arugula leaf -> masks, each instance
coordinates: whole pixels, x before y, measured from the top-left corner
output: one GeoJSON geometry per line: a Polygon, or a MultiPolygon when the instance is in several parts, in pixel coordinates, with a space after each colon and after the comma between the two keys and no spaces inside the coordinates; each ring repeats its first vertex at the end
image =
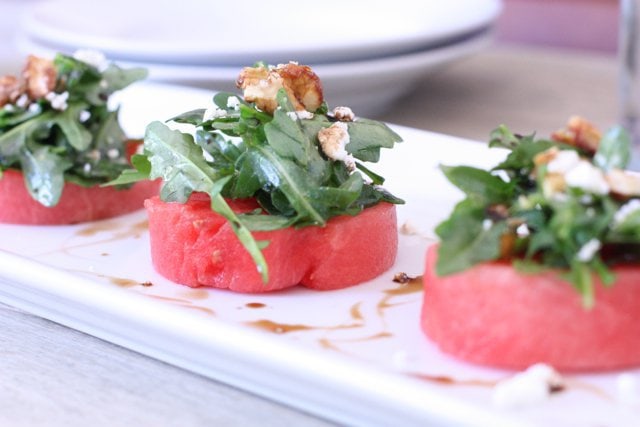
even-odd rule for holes
{"type": "Polygon", "coordinates": [[[47,147],[40,147],[32,152],[24,149],[21,164],[27,188],[32,197],[43,205],[49,207],[53,206],[57,204],[62,193],[64,182],[64,171],[70,164],[70,162],[61,162],[58,157],[47,147]]]}
{"type": "Polygon", "coordinates": [[[263,184],[272,186],[277,188],[285,194],[288,200],[297,212],[300,220],[305,220],[317,225],[324,225],[326,221],[316,208],[310,199],[310,192],[311,184],[308,180],[308,176],[303,169],[292,161],[284,158],[280,158],[274,150],[268,146],[257,146],[251,158],[254,163],[254,169],[257,175],[263,184]]]}
{"type": "Polygon", "coordinates": [[[629,163],[631,156],[631,138],[625,129],[620,126],[616,126],[607,131],[601,140],[593,160],[595,165],[604,170],[609,170],[615,168],[624,169],[629,163]]]}
{"type": "Polygon", "coordinates": [[[392,148],[396,142],[401,142],[402,138],[384,123],[362,118],[348,123],[348,130],[350,138],[350,142],[345,146],[346,150],[356,158],[363,161],[374,162],[378,162],[380,155],[380,148],[392,148]]]}
{"type": "Polygon", "coordinates": [[[149,179],[151,171],[151,164],[146,156],[140,154],[136,154],[131,157],[131,162],[134,168],[125,170],[115,179],[101,186],[119,186],[132,184],[142,180],[149,179]]]}
{"type": "Polygon", "coordinates": [[[472,199],[466,199],[456,205],[452,214],[448,219],[440,224],[435,230],[441,241],[436,269],[437,275],[446,275],[464,270],[480,262],[499,259],[501,247],[501,238],[507,229],[506,221],[492,222],[489,228],[485,227],[485,208],[472,199]]]}
{"type": "Polygon", "coordinates": [[[228,205],[220,193],[231,176],[220,176],[211,170],[203,156],[201,148],[195,144],[192,136],[171,129],[162,123],[156,121],[148,125],[145,134],[145,147],[149,152],[148,158],[150,166],[149,179],[163,178],[163,182],[160,194],[161,198],[166,201],[185,203],[193,191],[205,192],[210,196],[212,209],[226,218],[230,223],[234,232],[253,258],[265,282],[268,276],[268,269],[258,244],[254,239],[249,230],[228,205]]]}
{"type": "Polygon", "coordinates": [[[162,178],[163,182],[161,192],[164,200],[185,203],[188,199],[192,192],[196,191],[208,193],[212,196],[220,192],[225,182],[220,181],[225,176],[220,176],[213,172],[202,155],[202,150],[195,144],[192,136],[178,131],[172,130],[161,122],[155,121],[148,125],[145,134],[145,148],[149,153],[148,157],[151,167],[149,175],[150,179],[162,178]]]}
{"type": "Polygon", "coordinates": [[[440,168],[451,183],[458,187],[470,198],[487,205],[491,203],[501,203],[510,199],[513,194],[513,186],[507,182],[485,170],[477,168],[465,166],[452,167],[441,165],[440,168]]]}
{"type": "Polygon", "coordinates": [[[92,134],[85,128],[81,124],[78,119],[79,113],[87,107],[85,104],[80,103],[72,106],[55,116],[53,123],[60,127],[65,136],[68,143],[75,149],[79,151],[83,151],[90,147],[92,139],[92,134]]]}

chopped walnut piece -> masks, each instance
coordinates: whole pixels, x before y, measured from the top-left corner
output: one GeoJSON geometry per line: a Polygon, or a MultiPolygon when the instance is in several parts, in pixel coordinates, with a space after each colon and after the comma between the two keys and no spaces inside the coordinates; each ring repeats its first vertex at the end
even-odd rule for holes
{"type": "Polygon", "coordinates": [[[33,55],[29,55],[23,74],[26,81],[27,91],[28,96],[33,100],[45,97],[49,93],[55,88],[57,73],[53,61],[46,59],[37,57],[33,55]]]}
{"type": "Polygon", "coordinates": [[[0,78],[0,107],[1,107],[8,103],[12,103],[16,101],[24,92],[24,85],[17,77],[13,76],[4,76],[0,78]]]}
{"type": "Polygon", "coordinates": [[[602,137],[601,132],[591,123],[582,117],[576,116],[571,116],[565,128],[552,133],[551,138],[556,141],[566,143],[584,150],[592,155],[596,152],[602,137]]]}
{"type": "Polygon", "coordinates": [[[241,72],[236,82],[237,86],[243,90],[245,100],[255,103],[257,107],[266,112],[273,113],[278,106],[276,97],[279,89],[284,88],[296,111],[304,110],[313,112],[321,106],[323,101],[323,94],[320,80],[310,67],[293,63],[279,65],[275,68],[257,67],[245,67],[241,72]]]}

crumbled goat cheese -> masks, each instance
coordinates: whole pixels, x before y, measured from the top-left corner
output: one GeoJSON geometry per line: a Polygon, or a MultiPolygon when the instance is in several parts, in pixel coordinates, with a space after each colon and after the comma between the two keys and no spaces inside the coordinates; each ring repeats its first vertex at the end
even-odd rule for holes
{"type": "Polygon", "coordinates": [[[299,110],[297,111],[291,111],[286,113],[289,118],[294,121],[297,121],[297,119],[312,119],[314,116],[314,114],[305,110],[299,110]]]}
{"type": "Polygon", "coordinates": [[[640,403],[640,384],[637,375],[629,373],[618,374],[616,380],[617,398],[621,403],[634,405],[640,403]]]}
{"type": "Polygon", "coordinates": [[[37,103],[33,103],[29,105],[28,110],[31,113],[39,113],[41,110],[41,108],[39,104],[37,103]]]}
{"type": "Polygon", "coordinates": [[[240,104],[240,103],[239,99],[235,96],[230,96],[227,100],[227,106],[228,108],[237,109],[240,104]]]}
{"type": "Polygon", "coordinates": [[[107,151],[107,157],[112,160],[117,158],[121,155],[120,154],[119,150],[115,148],[112,148],[107,151]]]}
{"type": "Polygon", "coordinates": [[[504,408],[519,407],[539,403],[547,399],[552,392],[563,387],[563,381],[559,374],[550,366],[543,364],[535,364],[523,372],[517,374],[512,377],[499,382],[494,386],[492,400],[495,405],[504,408]]]}
{"type": "Polygon", "coordinates": [[[79,49],[73,53],[73,58],[79,61],[83,62],[96,68],[100,71],[102,71],[106,69],[108,65],[108,62],[105,55],[101,52],[96,50],[88,49],[79,49]]]}
{"type": "Polygon", "coordinates": [[[65,92],[58,94],[54,92],[49,92],[44,98],[49,101],[51,105],[51,107],[57,110],[62,111],[66,110],[68,106],[67,102],[69,94],[66,90],[65,92]]]}
{"type": "Polygon", "coordinates": [[[79,121],[82,122],[86,122],[91,117],[91,113],[90,112],[86,110],[82,110],[79,114],[79,121]]]}
{"type": "Polygon", "coordinates": [[[108,82],[106,80],[102,79],[99,83],[99,87],[102,89],[107,89],[108,87],[108,82]]]}
{"type": "Polygon", "coordinates": [[[618,225],[625,221],[629,216],[635,212],[640,210],[640,199],[632,199],[620,207],[616,212],[613,219],[614,225],[618,225]]]}
{"type": "Polygon", "coordinates": [[[524,224],[520,224],[516,229],[516,234],[520,237],[526,237],[530,235],[530,230],[525,222],[524,224]]]}
{"type": "Polygon", "coordinates": [[[485,231],[489,230],[493,225],[493,221],[490,219],[484,219],[482,223],[482,229],[485,231]]]}
{"type": "Polygon", "coordinates": [[[218,106],[214,105],[206,109],[203,116],[203,121],[208,121],[213,120],[217,118],[226,116],[226,111],[217,107],[218,106]]]}
{"type": "Polygon", "coordinates": [[[297,110],[296,113],[299,119],[313,119],[314,115],[314,114],[306,110],[297,110]]]}
{"type": "Polygon", "coordinates": [[[336,119],[342,121],[353,121],[355,117],[355,116],[351,108],[344,106],[338,106],[333,109],[333,114],[336,119]]]}
{"type": "Polygon", "coordinates": [[[577,166],[580,161],[580,159],[577,152],[572,150],[561,150],[555,154],[555,156],[547,165],[547,171],[550,173],[558,173],[562,174],[566,173],[570,170],[577,166]]]}
{"type": "Polygon", "coordinates": [[[92,167],[90,163],[85,163],[83,167],[83,171],[86,173],[88,173],[90,172],[92,167]]]}
{"type": "Polygon", "coordinates": [[[597,239],[593,238],[583,245],[580,249],[576,255],[576,260],[583,262],[588,262],[592,260],[594,256],[601,247],[601,242],[597,239]]]}
{"type": "Polygon", "coordinates": [[[334,160],[343,161],[347,166],[349,170],[355,170],[355,160],[352,155],[347,152],[345,148],[350,140],[348,130],[348,126],[342,122],[335,122],[329,127],[321,129],[318,133],[318,139],[321,145],[323,151],[330,159],[334,160]]]}
{"type": "Polygon", "coordinates": [[[20,108],[25,108],[29,105],[30,101],[30,100],[27,94],[23,94],[15,101],[15,105],[20,108]]]}
{"type": "Polygon", "coordinates": [[[577,165],[567,172],[564,177],[568,186],[582,189],[585,191],[590,193],[604,195],[609,193],[610,188],[604,177],[602,170],[594,166],[590,162],[584,161],[580,161],[577,165]]]}
{"type": "Polygon", "coordinates": [[[417,227],[412,223],[408,221],[406,221],[400,226],[399,230],[400,234],[407,235],[418,235],[419,231],[417,227]]]}

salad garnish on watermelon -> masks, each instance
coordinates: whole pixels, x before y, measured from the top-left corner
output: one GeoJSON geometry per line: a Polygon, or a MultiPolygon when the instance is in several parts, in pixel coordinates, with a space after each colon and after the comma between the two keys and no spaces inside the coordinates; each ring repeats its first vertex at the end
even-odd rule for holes
{"type": "Polygon", "coordinates": [[[597,276],[606,287],[616,283],[611,265],[640,261],[640,173],[624,170],[630,159],[631,142],[628,135],[621,127],[614,127],[603,135],[590,123],[579,117],[571,117],[566,128],[554,133],[550,138],[537,138],[533,135],[517,135],[502,125],[492,132],[489,145],[509,150],[505,160],[489,170],[466,166],[441,166],[448,180],[465,193],[465,198],[456,205],[450,217],[437,227],[436,232],[441,240],[436,271],[441,276],[459,272],[483,262],[497,260],[510,260],[520,271],[535,272],[544,269],[558,269],[563,278],[572,284],[581,295],[585,307],[593,306],[594,301],[593,276],[597,276]]]}
{"type": "Polygon", "coordinates": [[[32,198],[47,207],[55,206],[59,201],[65,182],[70,182],[86,187],[102,184],[114,179],[130,167],[126,150],[127,139],[118,122],[118,110],[112,110],[108,104],[109,97],[115,92],[147,76],[146,70],[139,68],[125,70],[110,62],[99,52],[81,49],[72,56],[59,54],[52,60],[30,55],[21,76],[0,76],[0,180],[4,170],[17,169],[23,173],[27,188],[32,198]]]}
{"type": "Polygon", "coordinates": [[[402,139],[383,123],[355,116],[349,108],[341,107],[330,110],[324,100],[320,80],[310,68],[293,62],[274,66],[258,63],[241,71],[237,84],[243,91],[243,96],[229,93],[216,93],[210,107],[187,112],[171,119],[174,123],[194,125],[194,134],[174,130],[160,121],[148,124],[144,142],[144,153],[131,158],[135,169],[125,172],[113,183],[122,184],[145,179],[163,179],[160,197],[165,202],[186,203],[193,192],[209,194],[212,210],[226,218],[243,245],[251,255],[265,283],[268,279],[267,266],[261,251],[269,243],[253,239],[251,231],[267,231],[289,227],[324,226],[329,219],[341,215],[356,215],[364,209],[383,201],[396,204],[404,202],[381,187],[385,180],[365,166],[364,162],[378,162],[381,148],[391,148],[402,139]],[[235,213],[226,200],[255,198],[260,208],[248,213],[235,213]]]}

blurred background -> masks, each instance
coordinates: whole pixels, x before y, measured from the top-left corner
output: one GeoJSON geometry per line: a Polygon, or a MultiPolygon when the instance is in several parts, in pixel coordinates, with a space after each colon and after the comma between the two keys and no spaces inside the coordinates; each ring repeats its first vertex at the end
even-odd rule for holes
{"type": "Polygon", "coordinates": [[[359,114],[400,124],[483,141],[494,126],[503,122],[524,133],[536,130],[543,135],[561,126],[571,114],[582,114],[604,128],[617,121],[617,59],[619,2],[615,0],[468,0],[412,2],[403,0],[342,2],[326,0],[321,7],[300,9],[294,1],[225,3],[190,0],[174,3],[116,0],[97,2],[66,0],[0,0],[0,16],[4,17],[0,32],[0,74],[18,73],[27,53],[46,55],[56,51],[72,52],[77,48],[96,47],[124,65],[141,65],[149,67],[152,80],[219,90],[231,90],[239,68],[257,59],[275,63],[294,60],[311,64],[322,79],[329,105],[348,104],[359,114]]]}

